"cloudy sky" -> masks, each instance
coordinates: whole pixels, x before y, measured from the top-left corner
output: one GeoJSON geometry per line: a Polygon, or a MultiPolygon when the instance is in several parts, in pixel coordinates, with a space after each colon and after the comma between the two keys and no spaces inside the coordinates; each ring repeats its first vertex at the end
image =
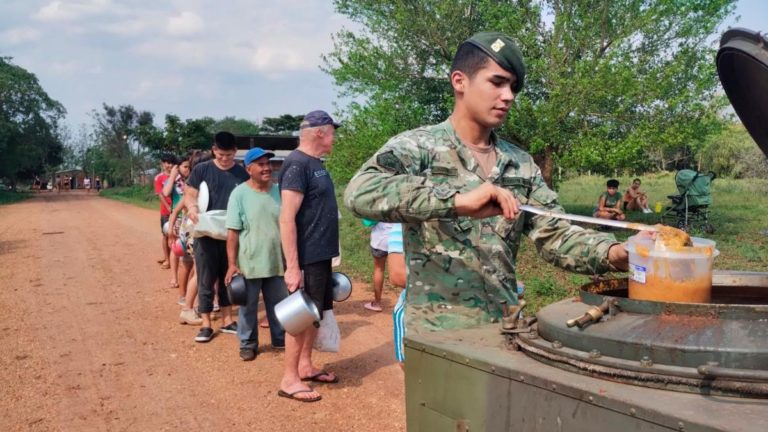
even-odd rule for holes
{"type": "MultiPolygon", "coordinates": [[[[166,113],[178,114],[182,119],[209,116],[219,118],[229,115],[255,120],[285,113],[297,114],[320,108],[332,111],[340,101],[329,77],[319,70],[320,55],[332,49],[331,35],[343,27],[356,28],[346,18],[335,13],[330,0],[159,0],[0,0],[0,56],[12,56],[15,63],[36,74],[45,90],[67,108],[70,126],[91,122],[88,113],[105,102],[112,105],[131,104],[138,109],[153,111],[159,123],[166,113]]],[[[737,12],[742,18],[738,25],[768,32],[768,4],[763,0],[739,0],[737,12]]],[[[735,17],[728,24],[736,25],[735,17]]]]}

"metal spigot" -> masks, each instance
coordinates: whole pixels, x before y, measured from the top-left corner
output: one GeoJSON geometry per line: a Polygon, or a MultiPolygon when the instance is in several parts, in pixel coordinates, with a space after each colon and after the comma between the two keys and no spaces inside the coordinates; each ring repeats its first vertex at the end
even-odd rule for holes
{"type": "Polygon", "coordinates": [[[526,300],[521,300],[517,305],[510,307],[503,305],[504,309],[502,321],[502,328],[505,330],[509,330],[517,328],[517,323],[520,317],[523,310],[527,305],[526,300]]]}
{"type": "Polygon", "coordinates": [[[593,306],[584,313],[581,317],[570,319],[566,321],[566,325],[570,328],[576,326],[583,328],[590,324],[598,321],[608,312],[611,303],[607,300],[599,306],[593,306]]]}

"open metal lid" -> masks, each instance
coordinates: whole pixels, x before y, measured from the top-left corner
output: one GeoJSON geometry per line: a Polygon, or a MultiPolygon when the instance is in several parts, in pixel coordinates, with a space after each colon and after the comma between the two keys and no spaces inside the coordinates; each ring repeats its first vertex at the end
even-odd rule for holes
{"type": "Polygon", "coordinates": [[[768,156],[768,40],[758,32],[742,28],[734,28],[725,32],[721,38],[720,47],[716,59],[716,65],[721,83],[735,111],[742,122],[762,151],[768,156]]]}

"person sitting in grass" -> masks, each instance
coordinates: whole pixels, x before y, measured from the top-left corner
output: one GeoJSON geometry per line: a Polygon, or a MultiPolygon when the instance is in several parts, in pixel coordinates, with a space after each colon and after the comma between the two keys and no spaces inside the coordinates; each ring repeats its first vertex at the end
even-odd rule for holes
{"type": "Polygon", "coordinates": [[[648,199],[647,194],[640,189],[641,181],[638,177],[633,180],[631,187],[625,191],[623,198],[623,207],[625,211],[641,211],[644,213],[652,213],[648,206],[648,199]]]}
{"type": "Polygon", "coordinates": [[[607,191],[602,193],[599,198],[597,207],[594,212],[593,216],[598,218],[618,220],[622,221],[625,220],[625,215],[621,209],[622,197],[618,192],[619,181],[615,179],[611,179],[606,182],[607,191]]]}

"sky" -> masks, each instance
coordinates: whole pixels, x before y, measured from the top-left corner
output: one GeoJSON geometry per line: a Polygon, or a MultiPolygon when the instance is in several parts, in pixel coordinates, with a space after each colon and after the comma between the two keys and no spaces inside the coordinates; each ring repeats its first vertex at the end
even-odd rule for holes
{"type": "MultiPolygon", "coordinates": [[[[343,28],[356,29],[357,25],[335,12],[330,0],[4,0],[0,0],[0,56],[13,56],[13,62],[35,74],[49,95],[63,104],[68,112],[66,121],[72,127],[91,122],[90,113],[105,103],[112,105],[132,104],[136,109],[152,111],[159,125],[167,112],[183,118],[234,116],[255,121],[287,113],[300,114],[316,109],[332,112],[346,103],[328,75],[320,70],[322,54],[332,50],[332,35],[343,28]]],[[[738,0],[736,14],[742,16],[738,24],[735,16],[728,19],[726,26],[738,26],[768,32],[768,3],[764,0],[738,0]]]]}

